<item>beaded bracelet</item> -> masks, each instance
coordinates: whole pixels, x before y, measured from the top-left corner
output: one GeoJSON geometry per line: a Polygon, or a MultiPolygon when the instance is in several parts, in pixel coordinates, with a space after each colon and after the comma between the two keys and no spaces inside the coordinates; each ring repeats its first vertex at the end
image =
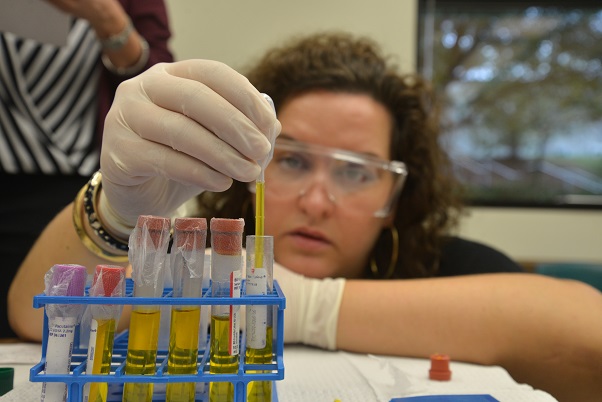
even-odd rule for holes
{"type": "Polygon", "coordinates": [[[128,259],[128,243],[113,236],[103,227],[102,223],[99,219],[96,210],[96,203],[99,192],[102,185],[101,181],[102,175],[99,171],[92,176],[90,180],[78,193],[74,201],[73,214],[73,220],[75,229],[83,244],[92,252],[98,256],[116,262],[126,262],[128,259]],[[96,239],[102,243],[94,241],[85,230],[82,219],[84,213],[86,214],[89,224],[92,229],[96,239]]]}

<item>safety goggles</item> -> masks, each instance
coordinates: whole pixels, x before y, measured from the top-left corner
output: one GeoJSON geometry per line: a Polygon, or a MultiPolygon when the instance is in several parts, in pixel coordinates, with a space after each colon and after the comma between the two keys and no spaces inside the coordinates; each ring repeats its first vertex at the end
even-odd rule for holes
{"type": "Polygon", "coordinates": [[[305,195],[309,191],[320,190],[325,191],[329,200],[350,212],[370,215],[380,218],[386,217],[390,212],[400,193],[407,175],[407,169],[403,162],[385,160],[368,155],[281,138],[276,141],[273,157],[265,171],[265,194],[276,199],[284,200],[305,195]]]}

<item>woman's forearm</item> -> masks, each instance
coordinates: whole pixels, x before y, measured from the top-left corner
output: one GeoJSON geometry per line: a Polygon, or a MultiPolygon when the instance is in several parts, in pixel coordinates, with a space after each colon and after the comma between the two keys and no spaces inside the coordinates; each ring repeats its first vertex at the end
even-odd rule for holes
{"type": "Polygon", "coordinates": [[[79,264],[87,267],[89,272],[92,273],[97,264],[114,264],[95,255],[86,248],[80,240],[74,228],[72,217],[72,203],[57,215],[44,230],[21,265],[10,287],[8,298],[8,313],[11,326],[18,336],[24,339],[40,341],[42,337],[43,317],[43,309],[33,309],[33,296],[44,292],[44,275],[54,264],[79,264]]]}
{"type": "Polygon", "coordinates": [[[337,335],[337,348],[365,353],[425,357],[437,352],[449,354],[453,360],[504,366],[516,380],[550,392],[560,400],[587,401],[602,392],[602,293],[584,284],[527,274],[490,274],[437,279],[392,281],[347,281],[340,310],[337,335]]]}

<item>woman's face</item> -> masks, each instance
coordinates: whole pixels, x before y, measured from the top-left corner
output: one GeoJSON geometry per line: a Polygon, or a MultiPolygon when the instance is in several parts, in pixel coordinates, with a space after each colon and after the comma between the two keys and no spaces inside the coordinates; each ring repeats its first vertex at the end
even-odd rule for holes
{"type": "MultiPolygon", "coordinates": [[[[320,278],[331,277],[359,277],[368,261],[370,252],[380,231],[387,222],[368,213],[358,213],[330,195],[327,180],[318,179],[302,191],[291,191],[290,197],[272,197],[268,190],[270,182],[266,172],[265,219],[265,233],[274,236],[274,246],[275,260],[287,268],[310,277],[320,278]]],[[[281,139],[287,137],[301,142],[342,149],[388,159],[391,128],[391,119],[386,108],[367,95],[318,91],[298,96],[286,102],[281,108],[278,117],[282,125],[281,139]]]]}

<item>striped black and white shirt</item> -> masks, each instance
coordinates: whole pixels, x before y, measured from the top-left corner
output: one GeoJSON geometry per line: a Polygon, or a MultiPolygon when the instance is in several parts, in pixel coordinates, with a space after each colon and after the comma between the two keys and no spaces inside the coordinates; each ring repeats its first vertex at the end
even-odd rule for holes
{"type": "Polygon", "coordinates": [[[94,32],[86,20],[74,20],[65,46],[59,47],[21,38],[7,32],[0,35],[0,173],[13,174],[78,175],[89,176],[98,166],[99,152],[95,138],[97,110],[97,88],[100,71],[99,60],[101,48],[94,32]]]}

